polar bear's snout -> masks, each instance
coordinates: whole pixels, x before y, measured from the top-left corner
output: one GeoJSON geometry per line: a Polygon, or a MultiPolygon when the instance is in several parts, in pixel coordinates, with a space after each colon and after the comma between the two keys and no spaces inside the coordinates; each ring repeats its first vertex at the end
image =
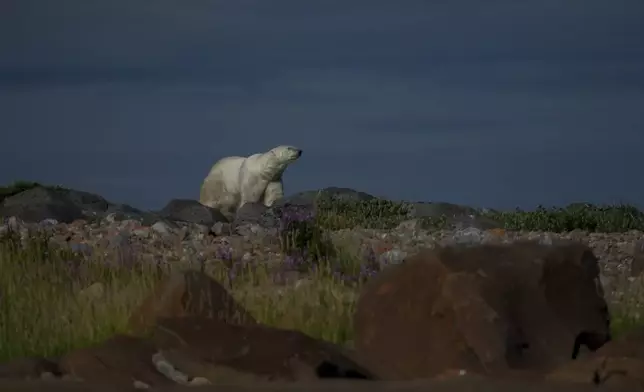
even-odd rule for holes
{"type": "Polygon", "coordinates": [[[302,150],[296,147],[292,146],[280,146],[270,150],[284,162],[292,163],[294,161],[300,158],[302,154],[302,150]]]}

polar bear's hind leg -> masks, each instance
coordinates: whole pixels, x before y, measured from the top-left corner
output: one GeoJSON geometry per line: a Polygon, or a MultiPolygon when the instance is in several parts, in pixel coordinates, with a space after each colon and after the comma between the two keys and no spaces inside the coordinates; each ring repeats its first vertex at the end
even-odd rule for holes
{"type": "Polygon", "coordinates": [[[200,196],[200,203],[211,208],[219,210],[222,214],[228,218],[234,214],[235,208],[238,203],[238,199],[234,193],[228,192],[223,181],[216,179],[212,179],[206,182],[205,182],[201,189],[200,196]]]}

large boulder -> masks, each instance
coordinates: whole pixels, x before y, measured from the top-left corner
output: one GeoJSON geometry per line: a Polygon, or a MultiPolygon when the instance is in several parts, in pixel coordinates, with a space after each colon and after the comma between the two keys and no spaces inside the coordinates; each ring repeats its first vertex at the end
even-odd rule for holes
{"type": "Polygon", "coordinates": [[[377,374],[387,379],[411,379],[432,377],[449,369],[464,369],[474,372],[493,375],[518,370],[545,371],[576,357],[582,344],[594,351],[609,339],[609,321],[606,304],[599,281],[597,260],[590,249],[582,244],[567,242],[548,247],[534,242],[521,242],[508,245],[485,245],[473,247],[449,247],[423,251],[405,260],[403,264],[390,267],[374,278],[365,286],[358,302],[355,317],[356,348],[360,357],[367,359],[377,374]]]}
{"type": "Polygon", "coordinates": [[[8,362],[0,363],[0,380],[11,379],[25,380],[28,379],[40,379],[42,375],[47,373],[56,376],[60,376],[61,374],[57,363],[53,360],[44,358],[32,357],[26,358],[19,358],[8,362]]]}
{"type": "Polygon", "coordinates": [[[298,331],[284,330],[261,325],[237,325],[218,322],[216,320],[200,317],[160,319],[151,337],[161,353],[165,362],[185,372],[187,376],[204,378],[212,382],[234,382],[246,380],[258,381],[291,381],[336,378],[372,379],[370,372],[352,360],[339,348],[330,343],[314,339],[298,331]]]}
{"type": "Polygon", "coordinates": [[[376,197],[366,193],[349,188],[335,187],[328,187],[318,190],[304,191],[283,198],[277,201],[273,206],[280,207],[288,205],[313,206],[316,200],[320,197],[343,201],[368,201],[376,198],[376,197]]]}
{"type": "Polygon", "coordinates": [[[54,219],[60,222],[66,223],[70,223],[75,220],[84,218],[83,209],[65,192],[43,187],[35,187],[4,199],[0,206],[0,217],[9,217],[14,216],[26,222],[37,223],[47,219],[54,219]]]}
{"type": "Polygon", "coordinates": [[[242,231],[245,226],[250,225],[257,225],[264,228],[271,229],[279,227],[279,217],[275,215],[275,210],[269,208],[260,203],[246,203],[237,210],[232,225],[233,229],[237,232],[242,231]]]}
{"type": "Polygon", "coordinates": [[[174,221],[180,221],[187,222],[209,226],[209,227],[218,222],[227,222],[227,220],[219,210],[211,208],[202,204],[195,200],[183,199],[173,199],[161,210],[158,213],[159,216],[174,221]]]}
{"type": "Polygon", "coordinates": [[[130,328],[136,332],[144,332],[154,325],[159,318],[193,316],[200,316],[217,320],[221,322],[245,324],[256,324],[255,319],[240,305],[234,299],[223,286],[203,272],[195,271],[180,271],[173,274],[157,285],[154,290],[131,315],[129,322],[130,328]]]}

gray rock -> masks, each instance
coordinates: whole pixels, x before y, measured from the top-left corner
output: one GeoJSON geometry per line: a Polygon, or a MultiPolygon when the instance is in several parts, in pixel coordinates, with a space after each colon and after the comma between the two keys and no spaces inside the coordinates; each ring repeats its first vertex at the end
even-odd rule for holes
{"type": "Polygon", "coordinates": [[[279,220],[275,213],[274,209],[270,209],[260,203],[247,203],[237,210],[232,226],[233,230],[236,231],[243,226],[252,225],[257,225],[266,228],[276,228],[279,224],[279,220]]]}
{"type": "Polygon", "coordinates": [[[479,213],[477,210],[471,207],[443,202],[415,202],[413,203],[409,203],[410,211],[410,216],[414,218],[438,218],[442,216],[451,217],[475,215],[479,213]]]}
{"type": "Polygon", "coordinates": [[[110,203],[102,197],[98,195],[83,191],[68,189],[56,189],[53,191],[63,194],[73,203],[86,213],[93,213],[100,214],[104,213],[108,210],[110,203]]]}
{"type": "Polygon", "coordinates": [[[113,215],[112,216],[113,221],[120,221],[128,219],[141,219],[145,212],[130,206],[126,204],[109,204],[108,208],[104,211],[103,216],[113,215]]]}
{"type": "Polygon", "coordinates": [[[390,265],[396,265],[402,263],[407,256],[407,252],[405,252],[399,249],[393,249],[388,251],[381,254],[378,258],[378,262],[380,269],[384,269],[386,267],[390,265]]]}
{"type": "Polygon", "coordinates": [[[75,220],[84,218],[83,210],[80,206],[76,205],[67,192],[41,187],[36,187],[17,194],[4,199],[0,207],[0,217],[7,217],[15,216],[23,221],[31,223],[37,223],[47,219],[53,219],[63,223],[70,223],[75,220]]]}
{"type": "Polygon", "coordinates": [[[336,200],[345,201],[368,201],[376,198],[376,197],[366,193],[349,188],[331,187],[327,187],[320,190],[314,190],[301,192],[290,196],[285,197],[277,201],[274,206],[278,207],[288,205],[293,205],[308,206],[313,205],[318,197],[329,197],[336,200]]]}
{"type": "Polygon", "coordinates": [[[224,236],[231,235],[232,233],[231,223],[222,222],[216,222],[210,229],[211,232],[217,236],[224,236]]]}
{"type": "Polygon", "coordinates": [[[277,229],[273,228],[269,228],[263,227],[257,224],[252,223],[243,224],[239,225],[234,228],[234,234],[246,237],[253,236],[258,236],[277,235],[277,229]]]}
{"type": "Polygon", "coordinates": [[[173,199],[161,210],[158,213],[159,216],[170,220],[187,222],[211,226],[217,222],[227,222],[227,220],[221,212],[217,210],[204,205],[195,200],[183,199],[173,199]]]}
{"type": "Polygon", "coordinates": [[[158,221],[151,226],[151,229],[159,234],[168,236],[174,234],[175,234],[170,226],[166,223],[162,221],[158,221]]]}

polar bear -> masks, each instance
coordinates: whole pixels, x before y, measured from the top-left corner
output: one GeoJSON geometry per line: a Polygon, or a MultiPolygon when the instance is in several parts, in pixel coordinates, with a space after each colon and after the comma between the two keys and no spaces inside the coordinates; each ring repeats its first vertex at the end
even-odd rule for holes
{"type": "Polygon", "coordinates": [[[259,153],[246,157],[235,156],[223,158],[215,163],[201,186],[199,203],[220,210],[227,218],[232,219],[237,209],[247,203],[260,202],[269,207],[277,200],[284,196],[282,179],[282,175],[288,165],[297,160],[302,154],[302,150],[292,146],[277,146],[266,153],[259,153]]]}

